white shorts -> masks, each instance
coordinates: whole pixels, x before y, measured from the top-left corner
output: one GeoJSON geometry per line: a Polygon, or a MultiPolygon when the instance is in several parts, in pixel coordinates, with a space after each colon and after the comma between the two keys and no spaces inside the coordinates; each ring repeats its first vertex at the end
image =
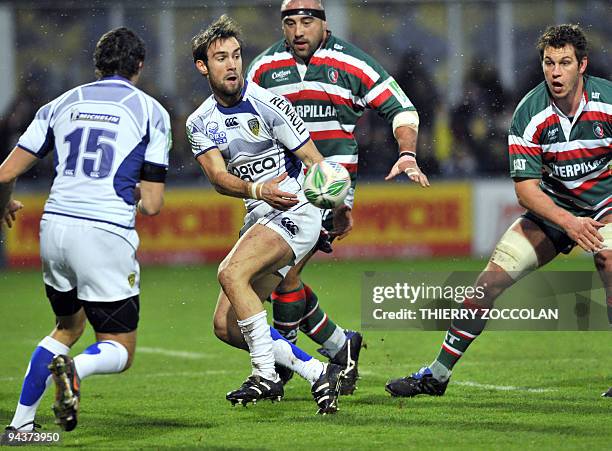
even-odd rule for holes
{"type": "Polygon", "coordinates": [[[60,218],[52,220],[42,220],[40,227],[40,244],[44,283],[61,292],[68,292],[76,287],[79,300],[97,302],[112,302],[126,299],[139,294],[140,270],[136,257],[136,249],[123,237],[101,228],[95,227],[95,222],[60,218]]]}
{"type": "Polygon", "coordinates": [[[321,228],[321,210],[308,202],[304,201],[288,211],[280,211],[263,202],[245,216],[244,225],[240,232],[240,237],[257,222],[273,230],[283,238],[293,250],[295,260],[289,265],[282,268],[278,271],[284,278],[291,268],[313,249],[317,242],[321,228]]]}

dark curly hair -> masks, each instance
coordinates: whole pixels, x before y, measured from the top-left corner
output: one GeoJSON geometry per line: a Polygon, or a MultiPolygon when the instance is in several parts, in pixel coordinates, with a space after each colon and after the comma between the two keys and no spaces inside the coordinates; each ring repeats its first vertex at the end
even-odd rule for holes
{"type": "Polygon", "coordinates": [[[539,52],[541,60],[543,60],[545,47],[561,48],[568,44],[573,45],[578,62],[588,55],[588,44],[585,34],[579,26],[574,24],[563,24],[561,25],[548,27],[547,29],[539,39],[537,43],[537,48],[539,52]]]}
{"type": "Polygon", "coordinates": [[[109,31],[100,38],[96,45],[93,58],[95,68],[96,76],[101,78],[113,75],[120,75],[129,79],[133,76],[138,73],[140,63],[145,61],[145,45],[143,40],[135,33],[131,30],[125,27],[120,27],[109,31]]]}
{"type": "Polygon", "coordinates": [[[208,59],[207,52],[210,47],[215,41],[220,39],[224,40],[232,37],[238,40],[238,42],[242,48],[241,30],[235,21],[228,16],[224,14],[218,20],[213,23],[205,30],[201,30],[198,34],[193,37],[191,42],[192,46],[192,51],[194,62],[201,60],[205,63],[208,63],[208,59]]]}

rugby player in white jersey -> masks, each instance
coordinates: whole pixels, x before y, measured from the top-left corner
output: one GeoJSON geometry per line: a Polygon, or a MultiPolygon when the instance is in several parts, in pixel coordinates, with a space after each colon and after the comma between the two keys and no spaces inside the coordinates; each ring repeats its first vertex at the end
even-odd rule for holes
{"type": "Polygon", "coordinates": [[[33,431],[37,407],[52,378],[56,385],[55,417],[57,422],[66,432],[76,428],[80,394],[80,380],[93,374],[122,372],[130,366],[134,355],[139,314],[139,265],[135,257],[139,239],[134,227],[136,212],[147,216],[158,214],[161,209],[171,140],[169,115],[157,101],[135,87],[141,73],[145,57],[145,44],[133,31],[123,27],[109,31],[100,38],[93,53],[97,81],[74,88],[42,107],[11,153],[0,167],[0,213],[9,227],[22,205],[11,197],[12,188],[17,177],[48,154],[53,153],[56,173],[40,224],[40,248],[46,292],[56,317],[54,330],[39,343],[31,357],[16,412],[7,431],[33,431]],[[67,355],[84,330],[87,319],[95,331],[96,341],[73,359],[67,355]]]}
{"type": "Polygon", "coordinates": [[[343,369],[338,365],[321,363],[281,337],[279,333],[268,325],[262,301],[266,299],[292,266],[307,254],[316,244],[321,224],[321,211],[306,201],[301,185],[304,176],[302,164],[309,166],[323,159],[313,143],[303,122],[288,101],[254,84],[247,84],[243,79],[240,35],[237,25],[228,16],[223,16],[192,39],[192,51],[197,70],[208,79],[213,93],[187,120],[187,132],[194,155],[218,193],[244,199],[247,212],[240,239],[220,265],[218,275],[221,288],[214,319],[215,334],[224,342],[251,352],[252,373],[240,387],[226,395],[231,404],[253,402],[262,399],[279,400],[283,395],[283,386],[275,370],[275,362],[289,367],[311,382],[313,395],[321,413],[334,413],[343,369]]]}

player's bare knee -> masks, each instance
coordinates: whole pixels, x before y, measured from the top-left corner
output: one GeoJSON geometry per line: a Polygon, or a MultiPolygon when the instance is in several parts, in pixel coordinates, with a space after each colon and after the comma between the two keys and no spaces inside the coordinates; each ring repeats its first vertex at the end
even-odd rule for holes
{"type": "Polygon", "coordinates": [[[229,342],[229,336],[226,319],[219,316],[215,315],[213,322],[213,328],[215,336],[220,340],[227,343],[229,342]]]}

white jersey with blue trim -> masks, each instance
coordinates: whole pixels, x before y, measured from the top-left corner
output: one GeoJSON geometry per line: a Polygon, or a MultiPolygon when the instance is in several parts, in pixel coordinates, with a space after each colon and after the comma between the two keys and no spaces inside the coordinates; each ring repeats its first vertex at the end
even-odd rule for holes
{"type": "Polygon", "coordinates": [[[16,145],[42,159],[53,150],[54,165],[56,174],[44,211],[44,219],[74,218],[80,220],[96,221],[97,228],[105,224],[111,228],[133,229],[135,224],[135,210],[134,187],[140,180],[141,169],[145,163],[167,168],[171,143],[170,119],[168,113],[155,99],[138,89],[125,78],[116,75],[74,88],[39,109],[34,119],[16,145]]]}
{"type": "MultiPolygon", "coordinates": [[[[265,182],[285,172],[289,175],[279,186],[283,191],[301,194],[303,175],[302,163],[294,152],[301,147],[311,138],[303,122],[292,106],[284,97],[276,95],[254,84],[245,82],[241,100],[233,107],[225,107],[219,104],[212,95],[187,119],[187,133],[195,158],[213,149],[219,149],[227,165],[228,171],[243,180],[254,182],[265,182]]],[[[246,209],[250,211],[264,201],[245,198],[246,209]]]]}

